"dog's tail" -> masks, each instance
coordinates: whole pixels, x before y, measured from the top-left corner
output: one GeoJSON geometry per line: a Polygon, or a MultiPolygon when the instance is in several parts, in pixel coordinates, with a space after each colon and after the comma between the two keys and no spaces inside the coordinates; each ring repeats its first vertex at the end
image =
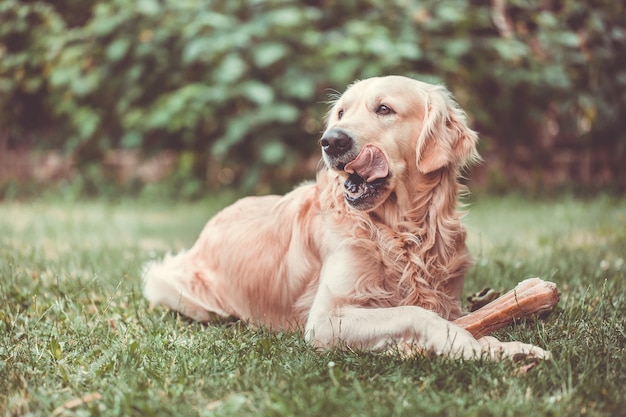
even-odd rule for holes
{"type": "Polygon", "coordinates": [[[183,251],[175,255],[167,254],[162,261],[152,261],[145,265],[143,271],[143,295],[153,304],[160,304],[198,321],[211,321],[216,316],[229,317],[228,313],[217,307],[206,281],[200,272],[195,270],[188,260],[187,253],[183,251]]]}

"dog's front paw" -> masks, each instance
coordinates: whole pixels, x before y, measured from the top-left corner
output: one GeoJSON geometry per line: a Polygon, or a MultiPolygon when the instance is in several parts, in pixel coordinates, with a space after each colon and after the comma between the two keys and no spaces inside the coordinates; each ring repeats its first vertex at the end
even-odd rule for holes
{"type": "Polygon", "coordinates": [[[517,342],[501,342],[494,337],[490,336],[485,336],[478,340],[482,347],[484,353],[488,354],[490,358],[496,360],[505,357],[509,358],[514,361],[517,361],[525,359],[534,359],[550,360],[552,356],[550,352],[534,345],[517,342]]]}

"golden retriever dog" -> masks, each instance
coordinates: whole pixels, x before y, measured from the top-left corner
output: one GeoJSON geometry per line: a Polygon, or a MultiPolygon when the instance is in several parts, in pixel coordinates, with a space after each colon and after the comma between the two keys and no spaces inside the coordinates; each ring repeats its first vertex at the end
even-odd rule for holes
{"type": "Polygon", "coordinates": [[[254,325],[280,329],[304,330],[305,338],[318,348],[336,347],[359,350],[384,351],[399,349],[404,353],[429,353],[466,358],[486,356],[494,359],[521,354],[548,357],[549,353],[535,346],[516,342],[501,342],[492,337],[477,339],[450,321],[462,315],[461,300],[465,274],[473,261],[466,244],[457,198],[462,189],[458,181],[460,168],[479,158],[476,151],[477,134],[466,125],[465,115],[445,88],[399,76],[390,76],[357,81],[333,102],[320,143],[324,162],[315,183],[303,184],[284,196],[247,197],[224,209],[210,220],[191,249],[148,265],[144,273],[144,295],[151,303],[162,304],[200,322],[233,316],[254,325]]]}

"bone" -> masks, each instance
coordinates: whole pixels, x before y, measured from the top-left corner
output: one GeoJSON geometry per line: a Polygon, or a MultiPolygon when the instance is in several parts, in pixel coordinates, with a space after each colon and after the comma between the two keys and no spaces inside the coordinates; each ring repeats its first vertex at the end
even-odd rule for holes
{"type": "Polygon", "coordinates": [[[536,278],[530,278],[519,283],[514,289],[481,308],[455,320],[454,323],[467,330],[476,338],[482,337],[524,318],[546,315],[551,312],[559,301],[559,295],[556,284],[536,278]]]}

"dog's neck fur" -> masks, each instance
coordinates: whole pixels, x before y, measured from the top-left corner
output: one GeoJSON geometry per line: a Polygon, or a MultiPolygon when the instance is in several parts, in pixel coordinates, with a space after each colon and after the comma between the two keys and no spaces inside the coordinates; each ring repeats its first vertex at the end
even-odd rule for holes
{"type": "Polygon", "coordinates": [[[383,287],[370,287],[377,281],[364,279],[359,285],[359,294],[371,294],[372,298],[365,303],[375,305],[418,305],[433,311],[448,319],[458,317],[461,313],[459,294],[454,294],[448,283],[460,281],[473,261],[465,245],[466,232],[460,223],[462,213],[457,210],[458,190],[462,187],[457,180],[457,171],[450,166],[428,174],[410,173],[417,181],[399,181],[398,184],[413,184],[415,188],[407,189],[400,185],[381,206],[370,212],[358,211],[346,206],[342,181],[334,180],[333,195],[336,207],[343,207],[349,214],[350,220],[355,225],[353,229],[356,245],[375,246],[374,251],[381,254],[376,261],[387,279],[382,282],[383,287]]]}

